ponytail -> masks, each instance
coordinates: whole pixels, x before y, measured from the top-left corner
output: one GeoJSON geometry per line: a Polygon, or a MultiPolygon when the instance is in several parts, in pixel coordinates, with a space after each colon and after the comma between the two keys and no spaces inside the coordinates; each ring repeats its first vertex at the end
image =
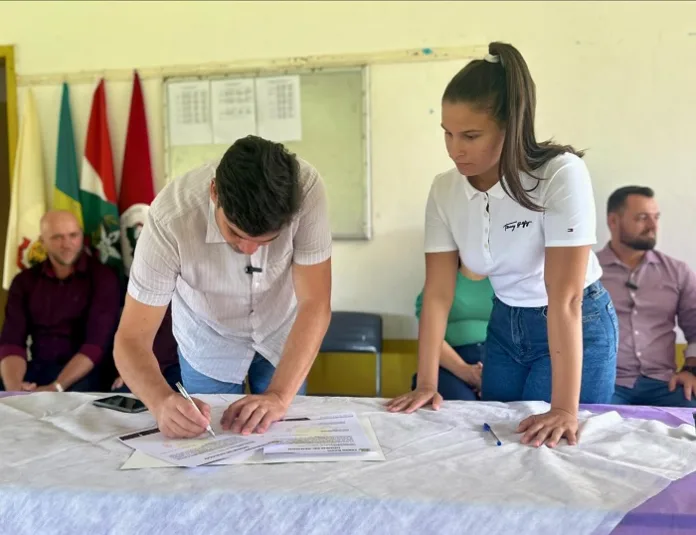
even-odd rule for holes
{"type": "Polygon", "coordinates": [[[549,141],[539,143],[535,136],[534,125],[536,101],[536,89],[527,65],[519,51],[510,44],[494,42],[489,44],[489,53],[485,59],[471,61],[451,80],[444,92],[443,101],[454,103],[466,102],[489,111],[501,127],[505,128],[505,136],[499,164],[499,173],[504,191],[524,208],[539,212],[544,208],[535,203],[521,182],[520,171],[532,175],[535,170],[560,154],[569,153],[582,157],[583,153],[570,146],[555,144],[549,141]]]}

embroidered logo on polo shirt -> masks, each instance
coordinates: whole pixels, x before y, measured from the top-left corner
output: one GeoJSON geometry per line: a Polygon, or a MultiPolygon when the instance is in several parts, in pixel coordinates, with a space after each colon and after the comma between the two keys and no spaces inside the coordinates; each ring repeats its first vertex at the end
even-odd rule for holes
{"type": "Polygon", "coordinates": [[[508,223],[504,225],[504,230],[507,231],[509,230],[514,232],[517,228],[527,228],[530,224],[531,226],[531,221],[514,221],[508,223]]]}

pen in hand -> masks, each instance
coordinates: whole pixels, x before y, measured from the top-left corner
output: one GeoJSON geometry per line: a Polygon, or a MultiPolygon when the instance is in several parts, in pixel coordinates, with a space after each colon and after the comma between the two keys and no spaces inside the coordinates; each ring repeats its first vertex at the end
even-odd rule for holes
{"type": "Polygon", "coordinates": [[[497,447],[502,445],[502,443],[490,426],[489,424],[485,423],[484,422],[483,427],[484,431],[490,432],[493,437],[495,438],[497,447]]]}
{"type": "MultiPolygon", "coordinates": [[[[176,385],[177,388],[183,397],[188,400],[201,415],[202,415],[200,410],[188,393],[180,382],[177,382],[176,385]]],[[[207,432],[213,437],[217,437],[216,436],[211,427],[209,423],[206,428],[207,432]]]]}

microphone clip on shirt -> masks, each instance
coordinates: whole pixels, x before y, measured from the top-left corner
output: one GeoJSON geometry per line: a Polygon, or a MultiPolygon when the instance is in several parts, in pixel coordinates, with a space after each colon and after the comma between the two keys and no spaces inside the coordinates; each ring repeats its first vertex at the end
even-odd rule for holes
{"type": "Polygon", "coordinates": [[[633,290],[638,290],[638,286],[634,283],[631,281],[627,281],[625,284],[626,287],[633,290]]]}
{"type": "Polygon", "coordinates": [[[263,269],[259,267],[255,267],[248,264],[245,268],[245,273],[251,275],[254,273],[262,273],[263,269]]]}

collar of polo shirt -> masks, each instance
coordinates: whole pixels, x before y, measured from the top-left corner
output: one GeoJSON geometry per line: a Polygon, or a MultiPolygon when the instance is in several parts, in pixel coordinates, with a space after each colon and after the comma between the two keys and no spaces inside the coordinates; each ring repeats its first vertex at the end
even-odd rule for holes
{"type": "Polygon", "coordinates": [[[464,186],[466,194],[469,200],[473,199],[477,194],[480,195],[487,194],[495,198],[500,199],[504,198],[506,195],[504,191],[500,181],[496,182],[490,189],[485,192],[479,190],[472,186],[469,180],[466,176],[462,175],[462,179],[464,182],[464,186]]]}

